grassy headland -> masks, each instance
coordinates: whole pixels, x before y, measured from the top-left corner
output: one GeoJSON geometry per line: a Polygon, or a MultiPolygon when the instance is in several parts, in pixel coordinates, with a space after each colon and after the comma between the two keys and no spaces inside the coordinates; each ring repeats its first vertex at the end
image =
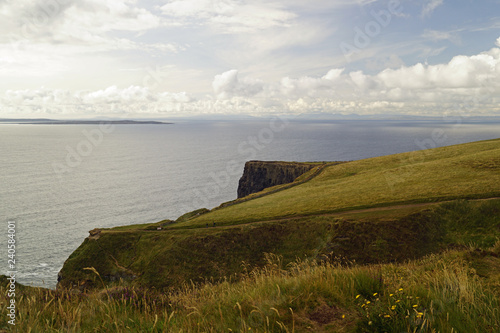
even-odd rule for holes
{"type": "MultiPolygon", "coordinates": [[[[24,289],[19,297],[18,330],[37,332],[303,332],[495,332],[500,330],[500,198],[500,140],[491,140],[418,152],[387,156],[332,165],[304,174],[295,186],[283,185],[211,211],[201,210],[186,214],[177,220],[103,230],[88,238],[67,260],[61,272],[62,280],[57,292],[31,288],[24,289]]],[[[2,297],[0,307],[5,312],[7,297],[2,297]]],[[[7,327],[6,321],[0,321],[0,327],[7,327]]]]}
{"type": "Polygon", "coordinates": [[[433,202],[461,198],[480,198],[500,196],[500,140],[490,140],[429,150],[379,157],[333,165],[324,169],[322,173],[310,181],[295,187],[209,213],[192,220],[177,224],[175,227],[202,226],[213,221],[229,225],[287,217],[317,214],[400,203],[433,202]]]}

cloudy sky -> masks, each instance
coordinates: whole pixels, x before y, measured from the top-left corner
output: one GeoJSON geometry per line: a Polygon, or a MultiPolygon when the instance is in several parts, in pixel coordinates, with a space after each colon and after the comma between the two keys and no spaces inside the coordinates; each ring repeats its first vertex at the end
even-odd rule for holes
{"type": "Polygon", "coordinates": [[[249,114],[254,115],[311,113],[444,115],[449,114],[500,115],[500,0],[252,0],[1,0],[0,8],[0,118],[29,117],[72,118],[95,117],[169,117],[203,114],[249,114]]]}

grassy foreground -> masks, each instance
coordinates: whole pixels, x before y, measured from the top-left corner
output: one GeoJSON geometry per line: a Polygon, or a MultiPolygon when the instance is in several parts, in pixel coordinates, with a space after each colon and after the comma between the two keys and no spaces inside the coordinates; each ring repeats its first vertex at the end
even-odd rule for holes
{"type": "MultiPolygon", "coordinates": [[[[493,248],[486,250],[471,248],[460,251],[449,251],[404,264],[393,264],[360,266],[344,265],[330,261],[326,262],[299,260],[284,268],[280,257],[267,254],[267,265],[263,268],[247,272],[242,280],[236,283],[222,282],[217,284],[209,283],[198,286],[186,286],[175,292],[165,293],[133,287],[119,286],[83,294],[39,289],[23,288],[18,297],[17,332],[498,332],[500,328],[500,241],[493,248]]],[[[6,314],[6,296],[1,298],[0,309],[6,314]]],[[[6,316],[0,318],[0,327],[7,328],[6,316]]],[[[1,286],[1,294],[5,295],[6,288],[1,286]]]]}

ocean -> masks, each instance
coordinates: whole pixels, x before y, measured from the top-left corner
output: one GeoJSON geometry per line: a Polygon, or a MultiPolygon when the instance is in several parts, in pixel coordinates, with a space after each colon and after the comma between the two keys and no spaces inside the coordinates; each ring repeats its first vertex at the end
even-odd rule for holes
{"type": "Polygon", "coordinates": [[[0,198],[0,228],[4,228],[0,242],[0,253],[4,253],[4,259],[0,261],[0,274],[9,272],[7,244],[8,221],[15,221],[16,254],[16,276],[19,283],[55,289],[58,273],[67,257],[81,244],[91,229],[154,222],[166,219],[174,219],[186,212],[203,207],[212,208],[235,198],[239,178],[247,160],[296,161],[347,161],[500,137],[500,123],[468,123],[458,124],[430,121],[337,120],[327,121],[285,120],[277,118],[239,121],[180,121],[167,125],[33,125],[0,124],[0,173],[1,177],[0,198]]]}

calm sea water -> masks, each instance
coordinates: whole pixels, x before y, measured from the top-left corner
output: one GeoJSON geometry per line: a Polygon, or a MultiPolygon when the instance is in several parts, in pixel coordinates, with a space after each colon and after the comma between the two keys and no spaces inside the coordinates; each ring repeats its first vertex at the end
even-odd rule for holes
{"type": "Polygon", "coordinates": [[[56,286],[57,274],[67,257],[78,247],[92,228],[154,222],[165,219],[173,219],[188,211],[203,207],[211,208],[236,197],[238,181],[246,160],[324,161],[353,160],[426,148],[500,137],[500,124],[463,124],[459,126],[432,122],[342,121],[329,122],[309,121],[251,120],[245,121],[178,122],[172,125],[120,125],[113,128],[102,128],[98,125],[24,125],[0,124],[0,173],[1,177],[0,198],[0,236],[0,253],[4,253],[0,263],[0,273],[7,273],[7,221],[15,221],[17,242],[16,265],[18,282],[52,288],[56,286]],[[442,139],[436,142],[436,133],[442,139]]]}

